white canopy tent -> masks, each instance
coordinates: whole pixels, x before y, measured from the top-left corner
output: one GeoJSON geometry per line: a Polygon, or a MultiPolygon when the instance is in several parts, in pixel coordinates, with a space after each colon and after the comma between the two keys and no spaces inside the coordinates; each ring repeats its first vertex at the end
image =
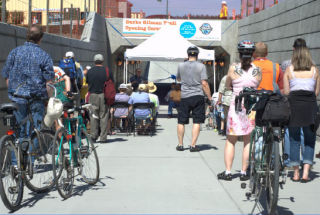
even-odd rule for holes
{"type": "MultiPolygon", "coordinates": [[[[125,55],[126,63],[124,69],[124,80],[127,84],[128,80],[127,61],[133,60],[138,61],[177,61],[183,62],[187,57],[187,49],[191,46],[196,46],[190,42],[186,39],[180,35],[178,27],[166,26],[162,28],[157,33],[142,43],[138,46],[132,49],[126,49],[125,55]]],[[[206,61],[215,61],[215,51],[203,49],[198,47],[200,52],[198,58],[199,60],[206,61]]],[[[214,80],[215,85],[215,70],[213,62],[214,80]]]]}

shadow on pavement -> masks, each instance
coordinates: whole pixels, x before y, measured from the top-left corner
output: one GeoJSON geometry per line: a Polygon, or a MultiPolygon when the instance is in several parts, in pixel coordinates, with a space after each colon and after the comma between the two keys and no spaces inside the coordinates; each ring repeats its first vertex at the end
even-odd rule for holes
{"type": "Polygon", "coordinates": [[[128,141],[128,139],[120,138],[115,138],[113,139],[109,139],[108,138],[107,143],[119,142],[123,142],[128,141]]]}
{"type": "Polygon", "coordinates": [[[55,192],[56,190],[55,188],[50,191],[46,193],[40,193],[30,192],[29,195],[30,197],[24,200],[20,208],[27,207],[31,208],[35,206],[35,205],[39,200],[46,199],[56,199],[57,197],[50,196],[50,192],[55,192]]]}
{"type": "Polygon", "coordinates": [[[200,150],[201,151],[214,150],[218,150],[218,148],[209,144],[199,144],[198,146],[200,150]]]}
{"type": "Polygon", "coordinates": [[[78,182],[85,183],[83,184],[79,186],[75,186],[73,196],[82,196],[86,191],[91,190],[95,190],[93,191],[104,189],[106,187],[106,183],[103,181],[110,180],[114,180],[114,178],[107,176],[103,178],[100,178],[98,182],[94,185],[92,185],[86,184],[81,178],[77,179],[78,182]]]}
{"type": "MultiPolygon", "coordinates": [[[[259,200],[262,211],[259,213],[257,214],[265,215],[269,215],[268,212],[266,202],[266,194],[264,190],[261,194],[260,200],[259,200]]],[[[294,215],[294,213],[288,208],[282,207],[278,205],[276,214],[279,215],[294,215]]],[[[287,199],[290,201],[295,203],[294,198],[295,197],[291,197],[287,199]]]]}

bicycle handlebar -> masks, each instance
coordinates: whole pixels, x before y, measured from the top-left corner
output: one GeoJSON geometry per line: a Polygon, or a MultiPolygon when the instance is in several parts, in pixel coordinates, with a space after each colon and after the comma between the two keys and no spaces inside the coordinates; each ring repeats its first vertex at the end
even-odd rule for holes
{"type": "Polygon", "coordinates": [[[90,110],[90,109],[92,106],[92,104],[87,104],[83,105],[78,108],[72,108],[67,110],[67,113],[73,113],[75,111],[79,111],[85,109],[90,110]]]}
{"type": "Polygon", "coordinates": [[[267,90],[256,90],[252,88],[244,88],[235,99],[235,111],[237,112],[241,112],[242,110],[242,102],[243,98],[248,99],[246,100],[250,99],[252,101],[243,101],[246,103],[251,102],[252,107],[250,108],[251,109],[247,108],[247,114],[252,110],[254,106],[259,100],[259,98],[263,97],[264,96],[271,96],[273,93],[273,91],[267,90]]]}

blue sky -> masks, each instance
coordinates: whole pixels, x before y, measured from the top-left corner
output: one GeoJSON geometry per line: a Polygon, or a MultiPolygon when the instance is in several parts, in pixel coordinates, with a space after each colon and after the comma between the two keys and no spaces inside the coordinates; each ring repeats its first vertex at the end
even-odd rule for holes
{"type": "MultiPolygon", "coordinates": [[[[193,14],[199,14],[218,15],[221,7],[221,0],[169,0],[169,11],[172,16],[181,15],[186,15],[190,13],[193,14]]],[[[162,0],[162,2],[158,2],[157,0],[128,0],[134,5],[132,11],[138,12],[141,9],[147,13],[147,15],[158,14],[166,14],[166,0],[162,0]]],[[[232,9],[236,9],[236,13],[239,14],[240,12],[240,8],[241,0],[227,0],[229,11],[230,16],[232,14],[232,9]]]]}

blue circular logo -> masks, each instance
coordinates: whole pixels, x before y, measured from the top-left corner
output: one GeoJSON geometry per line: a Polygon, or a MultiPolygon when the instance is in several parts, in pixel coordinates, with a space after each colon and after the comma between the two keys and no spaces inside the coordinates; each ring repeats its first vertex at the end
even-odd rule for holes
{"type": "Polygon", "coordinates": [[[193,23],[189,22],[185,22],[181,24],[180,29],[180,34],[185,38],[190,38],[194,36],[196,32],[196,27],[193,23]]]}

